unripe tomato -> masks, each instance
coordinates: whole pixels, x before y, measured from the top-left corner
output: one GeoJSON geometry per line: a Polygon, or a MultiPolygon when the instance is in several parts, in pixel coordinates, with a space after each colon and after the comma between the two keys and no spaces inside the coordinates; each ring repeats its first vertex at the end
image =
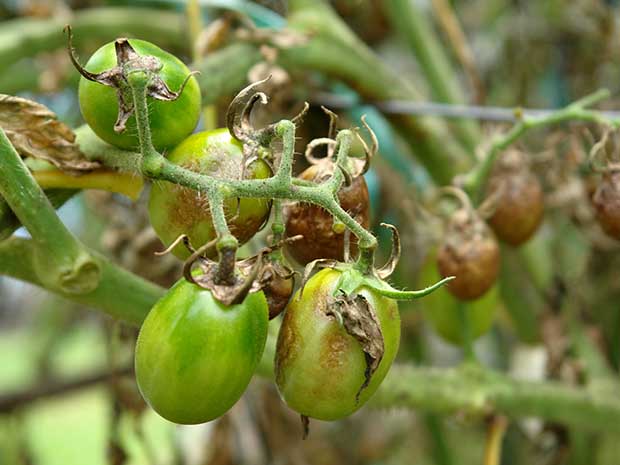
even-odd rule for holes
{"type": "MultiPolygon", "coordinates": [[[[426,296],[418,302],[422,307],[425,319],[430,323],[435,331],[446,341],[456,345],[461,345],[464,341],[464,334],[462,326],[463,321],[461,312],[467,312],[471,340],[477,339],[491,328],[499,303],[499,293],[496,285],[494,286],[480,298],[474,301],[465,303],[460,301],[450,294],[447,289],[440,289],[426,296]]],[[[440,278],[435,261],[436,253],[432,253],[422,269],[420,277],[420,288],[433,284],[440,278]]]]}
{"type": "MultiPolygon", "coordinates": [[[[208,199],[205,194],[189,188],[159,180],[153,184],[149,200],[149,214],[151,223],[157,234],[167,247],[182,234],[186,234],[196,249],[216,237],[211,218],[208,199]]],[[[222,179],[241,179],[243,158],[241,144],[231,137],[226,128],[193,134],[180,144],[168,155],[169,161],[196,172],[222,179]]],[[[226,200],[224,205],[230,231],[238,240],[240,244],[247,242],[261,227],[269,215],[270,203],[267,199],[257,199],[245,198],[240,200],[238,206],[236,199],[231,198],[226,200]]],[[[255,160],[246,169],[246,179],[262,179],[270,177],[272,173],[267,163],[261,160],[255,160]]],[[[173,249],[173,253],[183,259],[189,257],[189,252],[180,245],[173,249]]]]}
{"type": "MultiPolygon", "coordinates": [[[[172,147],[180,142],[193,131],[199,120],[201,105],[200,89],[197,80],[192,76],[179,97],[173,101],[161,101],[149,99],[149,116],[153,145],[159,150],[172,147]]],[[[114,127],[118,114],[118,103],[117,90],[81,77],[79,85],[79,103],[82,114],[86,122],[100,138],[112,145],[129,150],[139,147],[135,115],[130,116],[124,131],[120,133],[115,132],[114,127]]],[[[129,43],[139,55],[149,55],[158,58],[163,66],[159,75],[171,90],[178,91],[191,71],[177,58],[149,42],[137,39],[129,39],[129,43]]],[[[117,67],[117,61],[114,42],[109,42],[97,50],[86,63],[85,69],[92,73],[98,73],[117,67]]]]}
{"type": "Polygon", "coordinates": [[[620,173],[616,172],[610,172],[603,175],[603,178],[592,197],[592,202],[596,212],[596,217],[598,222],[607,235],[617,240],[620,240],[620,173]]]}
{"type": "Polygon", "coordinates": [[[358,403],[356,397],[365,380],[366,363],[365,354],[356,339],[347,333],[335,317],[327,314],[328,306],[340,276],[340,271],[325,269],[313,276],[306,284],[302,294],[298,291],[287,307],[278,338],[275,364],[276,382],[281,395],[290,408],[305,416],[323,420],[335,420],[350,415],[362,406],[374,393],[386,375],[396,355],[400,339],[400,319],[397,303],[366,288],[362,288],[361,294],[373,308],[380,325],[384,340],[384,354],[367,387],[361,390],[358,403]]]}
{"type": "Polygon", "coordinates": [[[500,251],[497,241],[488,227],[481,219],[463,209],[456,212],[451,219],[445,238],[438,251],[437,260],[438,269],[442,277],[455,276],[455,279],[448,283],[446,287],[454,296],[462,300],[475,300],[484,294],[495,282],[499,273],[500,257],[500,251]]]}
{"type": "Polygon", "coordinates": [[[498,196],[494,213],[488,220],[489,224],[499,239],[513,246],[517,246],[522,244],[532,237],[542,222],[544,211],[544,197],[542,187],[539,180],[530,170],[522,152],[512,151],[503,156],[499,161],[487,185],[487,192],[491,195],[496,192],[498,196]]]}
{"type": "MultiPolygon", "coordinates": [[[[296,261],[303,265],[320,258],[334,259],[342,262],[344,255],[344,231],[334,231],[334,224],[332,215],[321,207],[315,205],[303,203],[294,203],[286,207],[286,234],[290,237],[302,234],[304,238],[287,244],[286,249],[296,261]]],[[[365,228],[369,228],[370,214],[369,193],[364,177],[361,175],[354,178],[350,186],[342,186],[338,193],[340,206],[365,228]]],[[[321,167],[320,165],[312,165],[298,176],[305,180],[315,180],[321,167]]],[[[351,234],[351,252],[355,251],[356,240],[355,236],[351,234]]]]}
{"type": "Polygon", "coordinates": [[[197,424],[212,420],[222,415],[233,406],[244,392],[262,355],[267,337],[268,313],[266,300],[262,292],[249,293],[241,304],[226,307],[215,299],[210,291],[181,279],[155,305],[143,323],[136,346],[135,359],[136,377],[140,391],[147,402],[159,415],[173,422],[183,424],[197,424]]]}

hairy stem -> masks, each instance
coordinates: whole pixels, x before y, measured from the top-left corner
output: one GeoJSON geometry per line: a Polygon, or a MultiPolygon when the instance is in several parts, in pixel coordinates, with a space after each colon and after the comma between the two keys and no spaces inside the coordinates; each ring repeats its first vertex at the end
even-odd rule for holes
{"type": "Polygon", "coordinates": [[[1,128],[0,130],[0,193],[20,221],[30,233],[36,246],[37,265],[35,269],[41,281],[46,283],[49,287],[57,289],[65,293],[84,293],[92,290],[98,286],[100,270],[88,251],[62,223],[42,189],[36,182],[1,128]]]}
{"type": "Polygon", "coordinates": [[[522,136],[531,129],[544,127],[570,121],[579,121],[611,126],[615,128],[620,128],[620,118],[610,118],[597,111],[589,110],[585,108],[609,97],[609,91],[603,89],[585,97],[557,111],[547,115],[535,117],[524,117],[507,132],[496,137],[482,160],[464,179],[464,187],[476,204],[480,203],[483,198],[487,179],[497,158],[509,147],[522,136]]]}

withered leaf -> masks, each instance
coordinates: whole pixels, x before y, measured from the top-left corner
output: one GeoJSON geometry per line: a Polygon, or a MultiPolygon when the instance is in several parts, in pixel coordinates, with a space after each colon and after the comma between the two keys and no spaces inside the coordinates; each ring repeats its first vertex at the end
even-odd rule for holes
{"type": "Polygon", "coordinates": [[[369,384],[373,375],[378,368],[384,354],[384,340],[379,321],[373,308],[365,297],[360,294],[356,294],[352,296],[344,296],[336,298],[329,306],[327,313],[335,316],[342,324],[347,333],[356,339],[360,345],[364,353],[366,361],[365,379],[358,391],[356,395],[356,402],[359,402],[359,397],[362,392],[369,384]]]}
{"type": "Polygon", "coordinates": [[[75,142],[75,135],[69,127],[58,120],[56,115],[44,105],[27,99],[8,95],[0,94],[0,125],[18,152],[23,157],[32,157],[48,161],[61,170],[78,173],[99,168],[101,164],[86,159],[75,142]]]}

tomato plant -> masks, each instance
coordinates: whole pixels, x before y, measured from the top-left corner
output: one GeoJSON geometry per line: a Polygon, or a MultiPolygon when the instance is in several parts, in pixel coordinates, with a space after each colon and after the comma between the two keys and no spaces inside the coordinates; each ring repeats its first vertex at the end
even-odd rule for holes
{"type": "MultiPolygon", "coordinates": [[[[149,200],[149,217],[153,227],[164,244],[168,246],[182,234],[186,234],[194,247],[198,248],[216,237],[210,211],[209,200],[206,194],[189,188],[165,182],[155,182],[152,187],[149,200]]],[[[183,141],[167,156],[170,162],[196,172],[222,179],[237,179],[242,176],[244,169],[242,165],[243,156],[241,143],[232,138],[226,128],[194,134],[183,141]]],[[[252,237],[265,222],[270,210],[270,202],[265,199],[241,199],[229,198],[225,204],[225,209],[231,231],[242,244],[252,237]]],[[[258,159],[251,162],[245,169],[246,179],[264,179],[272,175],[268,164],[258,159]]],[[[190,254],[181,246],[177,246],[172,251],[181,258],[186,258],[190,254]]]]}
{"type": "MultiPolygon", "coordinates": [[[[159,76],[164,85],[160,85],[156,99],[150,103],[149,114],[153,144],[159,150],[172,147],[187,137],[196,127],[200,115],[201,101],[200,89],[197,81],[192,75],[184,86],[190,72],[186,65],[173,55],[147,41],[136,39],[125,41],[141,56],[153,57],[160,62],[159,76]],[[170,91],[183,90],[172,102],[170,91]]],[[[91,80],[82,75],[79,86],[79,103],[82,114],[86,122],[100,138],[112,145],[129,150],[136,150],[139,145],[135,118],[132,114],[130,93],[119,100],[119,95],[128,94],[128,89],[117,86],[116,82],[106,81],[106,85],[102,85],[101,80],[91,80]]],[[[109,42],[97,50],[90,58],[85,66],[89,73],[95,74],[108,72],[121,64],[115,50],[116,42],[109,42]]]]}
{"type": "Polygon", "coordinates": [[[249,293],[239,305],[226,306],[216,300],[210,290],[203,289],[183,279],[174,285],[149,313],[141,328],[136,347],[135,358],[136,377],[141,393],[152,408],[165,418],[176,423],[189,424],[203,423],[219,417],[232,407],[244,392],[262,355],[267,335],[268,315],[266,299],[262,292],[249,293]]]}
{"type": "Polygon", "coordinates": [[[365,353],[357,340],[345,330],[334,310],[335,292],[342,272],[334,270],[322,270],[308,281],[302,291],[298,291],[289,304],[279,333],[275,368],[277,385],[280,393],[289,407],[303,415],[322,420],[333,420],[345,417],[358,409],[371,397],[383,380],[396,355],[400,339],[400,320],[397,302],[363,286],[359,293],[375,311],[384,340],[384,352],[379,365],[364,389],[367,364],[365,353]]]}

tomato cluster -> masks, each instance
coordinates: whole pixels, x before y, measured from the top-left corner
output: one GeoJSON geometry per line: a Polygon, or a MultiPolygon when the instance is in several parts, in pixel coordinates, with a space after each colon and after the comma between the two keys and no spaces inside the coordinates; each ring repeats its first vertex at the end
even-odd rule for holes
{"type": "MultiPolygon", "coordinates": [[[[185,279],[178,281],[152,309],[142,325],[135,352],[136,379],[142,395],[156,412],[175,423],[192,424],[214,420],[231,408],[245,391],[263,355],[270,321],[284,311],[277,343],[275,363],[276,384],[284,402],[304,417],[335,421],[358,410],[375,393],[396,357],[400,339],[400,321],[396,299],[418,297],[432,291],[444,281],[423,291],[397,291],[384,281],[394,269],[396,260],[377,270],[347,228],[322,207],[301,202],[285,203],[282,229],[267,250],[239,263],[223,253],[212,217],[223,221],[239,245],[249,241],[269,220],[272,198],[226,198],[223,209],[211,210],[209,193],[156,179],[150,190],[149,215],[153,228],[166,247],[185,262],[185,279]],[[283,246],[300,265],[321,262],[324,268],[303,284],[292,298],[295,287],[292,271],[279,250],[283,246]],[[358,262],[349,263],[349,256],[359,254],[358,262]]],[[[254,182],[279,179],[275,171],[280,161],[265,138],[270,129],[253,130],[249,117],[252,105],[265,97],[243,90],[231,104],[227,128],[190,135],[197,123],[201,106],[199,84],[179,59],[145,41],[120,39],[97,50],[83,69],[71,55],[82,76],[79,89],[80,107],[85,120],[101,139],[120,148],[144,153],[144,134],[137,131],[135,95],[127,76],[137,70],[148,76],[149,118],[153,148],[167,151],[167,162],[192,180],[196,173],[223,181],[254,182]]],[[[469,338],[475,338],[489,329],[497,300],[494,284],[499,270],[499,246],[495,236],[512,245],[521,244],[534,234],[542,218],[542,189],[520,159],[506,166],[499,165],[488,185],[489,195],[495,200],[488,224],[471,206],[458,210],[449,221],[445,239],[436,252],[436,266],[425,267],[427,285],[441,277],[457,277],[446,288],[454,297],[439,292],[427,302],[427,316],[442,336],[455,343],[463,343],[462,315],[470,316],[469,338]]],[[[331,113],[330,135],[309,145],[305,156],[311,164],[296,180],[301,187],[327,184],[337,173],[343,180],[337,192],[330,192],[344,211],[364,229],[369,228],[369,192],[363,175],[376,148],[374,133],[372,150],[363,141],[366,159],[336,157],[335,116],[331,113]],[[328,142],[327,156],[320,160],[311,156],[312,147],[328,142]]],[[[616,193],[611,186],[600,190],[596,198],[605,198],[616,193]]],[[[400,254],[400,244],[394,227],[394,257],[400,254]]],[[[599,216],[605,217],[606,208],[599,208],[599,216]]]]}

